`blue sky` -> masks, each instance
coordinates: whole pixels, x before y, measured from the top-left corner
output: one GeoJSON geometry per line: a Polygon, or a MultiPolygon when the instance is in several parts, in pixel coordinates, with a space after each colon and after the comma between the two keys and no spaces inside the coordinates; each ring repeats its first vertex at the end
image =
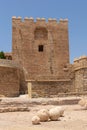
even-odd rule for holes
{"type": "Polygon", "coordinates": [[[70,56],[70,62],[72,62],[75,57],[78,57],[82,55],[87,55],[87,0],[0,0],[0,51],[2,50],[5,52],[10,52],[12,48],[12,16],[20,16],[23,18],[27,16],[27,17],[31,17],[31,16],[35,18],[40,17],[45,17],[46,19],[51,18],[58,18],[56,19],[64,18],[68,18],[69,22],[69,38],[70,56]]]}

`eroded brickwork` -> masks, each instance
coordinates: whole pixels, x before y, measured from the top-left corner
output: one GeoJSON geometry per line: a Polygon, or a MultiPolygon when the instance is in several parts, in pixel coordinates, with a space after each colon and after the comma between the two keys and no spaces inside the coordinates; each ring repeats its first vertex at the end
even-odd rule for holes
{"type": "Polygon", "coordinates": [[[1,89],[0,93],[1,95],[10,96],[18,96],[19,94],[23,94],[29,92],[30,97],[52,97],[62,95],[78,95],[87,94],[87,57],[83,56],[77,59],[75,59],[73,64],[69,64],[69,54],[68,25],[68,21],[67,19],[63,20],[61,18],[58,22],[56,19],[49,19],[47,23],[44,18],[37,18],[35,23],[34,18],[28,18],[26,17],[23,22],[21,18],[22,17],[15,18],[17,17],[13,17],[12,20],[12,53],[5,53],[5,54],[7,58],[6,60],[0,60],[0,89],[1,89]],[[12,60],[7,60],[7,59],[11,59],[12,60]]]}
{"type": "Polygon", "coordinates": [[[35,23],[33,18],[27,19],[29,18],[25,18],[23,22],[20,17],[18,18],[14,18],[13,16],[12,23],[12,36],[13,36],[12,40],[13,44],[12,51],[12,56],[13,60],[20,63],[23,68],[26,75],[26,78],[30,80],[37,80],[41,79],[44,80],[44,78],[48,80],[53,79],[63,79],[68,78],[70,77],[66,77],[66,73],[69,73],[66,71],[64,71],[69,63],[69,52],[68,33],[68,21],[66,20],[61,20],[58,22],[54,19],[49,19],[47,23],[44,18],[40,19],[38,18],[36,22],[35,23]]]}
{"type": "Polygon", "coordinates": [[[14,62],[6,60],[0,60],[0,95],[9,96],[13,97],[14,96],[18,96],[19,95],[20,81],[19,69],[18,68],[14,62]]]}
{"type": "Polygon", "coordinates": [[[71,91],[72,84],[71,80],[68,80],[64,81],[45,81],[33,82],[35,81],[31,82],[32,86],[31,85],[32,89],[32,97],[54,97],[54,95],[57,96],[61,93],[70,93],[71,91]]]}
{"type": "MultiPolygon", "coordinates": [[[[86,90],[86,80],[82,77],[86,76],[86,66],[82,64],[86,64],[84,58],[80,58],[80,63],[76,60],[72,66],[69,62],[69,54],[68,25],[68,20],[66,19],[64,20],[60,19],[59,22],[55,19],[49,19],[47,23],[43,17],[42,19],[38,18],[37,17],[36,22],[35,22],[33,18],[28,18],[26,17],[23,22],[21,18],[22,17],[15,18],[17,17],[13,17],[12,20],[12,58],[14,61],[19,63],[23,69],[24,78],[26,82],[31,82],[32,89],[33,93],[35,93],[40,96],[54,95],[58,95],[60,93],[70,93],[70,92],[74,93],[82,92],[86,90]],[[83,66],[82,68],[80,67],[83,66]]],[[[26,86],[22,84],[21,90],[25,91],[26,86]]]]}
{"type": "Polygon", "coordinates": [[[87,92],[87,57],[85,56],[83,56],[77,59],[75,59],[73,66],[74,66],[75,80],[75,87],[74,91],[78,93],[81,92],[79,93],[83,92],[87,92]]]}

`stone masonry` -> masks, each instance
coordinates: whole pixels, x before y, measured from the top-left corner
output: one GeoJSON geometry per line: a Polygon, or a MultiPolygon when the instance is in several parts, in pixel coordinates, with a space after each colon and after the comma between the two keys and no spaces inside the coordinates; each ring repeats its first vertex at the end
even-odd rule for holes
{"type": "Polygon", "coordinates": [[[47,23],[44,18],[40,19],[41,18],[37,18],[37,20],[35,23],[33,18],[28,19],[26,17],[22,23],[22,19],[19,17],[17,18],[13,17],[12,22],[12,32],[13,36],[12,40],[13,44],[12,51],[12,57],[14,61],[19,62],[23,68],[26,74],[28,80],[36,80],[43,79],[41,80],[48,79],[46,80],[57,79],[64,79],[69,77],[66,77],[66,73],[63,68],[67,68],[67,66],[69,63],[69,52],[68,33],[68,21],[67,19],[63,20],[61,19],[58,24],[56,19],[49,19],[47,23]]]}
{"type": "MultiPolygon", "coordinates": [[[[4,86],[5,89],[0,93],[3,95],[10,96],[14,95],[13,96],[25,93],[27,93],[29,90],[32,97],[52,97],[61,95],[82,94],[86,94],[87,92],[87,57],[83,56],[77,59],[75,59],[73,64],[70,64],[69,59],[69,47],[68,26],[68,20],[66,19],[61,19],[58,21],[55,19],[51,19],[51,18],[46,21],[45,18],[37,18],[36,21],[31,17],[31,18],[26,17],[23,21],[21,17],[15,18],[17,17],[12,17],[12,53],[6,53],[6,60],[7,62],[9,58],[11,60],[10,63],[11,64],[10,68],[6,67],[6,65],[4,71],[2,71],[3,65],[1,66],[0,67],[2,75],[4,72],[8,73],[8,77],[10,77],[10,70],[11,68],[14,75],[15,80],[10,82],[7,79],[6,82],[2,79],[3,81],[3,85],[0,85],[0,87],[4,86]],[[5,82],[6,83],[10,83],[10,89],[8,85],[7,88],[9,88],[9,93],[6,88],[5,87],[5,82]],[[17,64],[18,65],[14,70],[14,66],[17,64]],[[19,77],[16,76],[19,75],[19,77]],[[12,82],[12,87],[11,85],[12,82]],[[14,86],[15,83],[15,88],[14,86]],[[12,93],[13,90],[13,95],[12,93]],[[4,94],[7,93],[9,94],[4,94]]],[[[0,64],[2,64],[1,61],[0,64]]]]}
{"type": "Polygon", "coordinates": [[[16,63],[9,60],[1,60],[0,58],[0,96],[12,96],[10,97],[18,96],[19,95],[20,81],[19,68],[16,63]]]}

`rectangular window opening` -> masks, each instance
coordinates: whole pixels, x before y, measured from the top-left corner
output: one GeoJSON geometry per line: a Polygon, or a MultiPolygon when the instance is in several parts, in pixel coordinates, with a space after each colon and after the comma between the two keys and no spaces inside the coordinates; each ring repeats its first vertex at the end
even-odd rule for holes
{"type": "Polygon", "coordinates": [[[43,45],[39,45],[38,47],[38,51],[41,52],[43,52],[44,46],[43,45]]]}

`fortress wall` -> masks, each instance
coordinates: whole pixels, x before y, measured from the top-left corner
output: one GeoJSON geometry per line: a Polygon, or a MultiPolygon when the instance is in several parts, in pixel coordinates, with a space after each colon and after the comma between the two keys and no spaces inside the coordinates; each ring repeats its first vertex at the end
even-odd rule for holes
{"type": "Polygon", "coordinates": [[[74,70],[75,76],[75,92],[79,93],[80,92],[87,92],[87,57],[86,56],[82,56],[74,60],[74,64],[73,65],[74,69],[73,67],[74,70]]]}
{"type": "Polygon", "coordinates": [[[28,89],[27,83],[30,83],[32,97],[51,97],[58,96],[62,94],[66,94],[64,95],[71,94],[77,94],[75,95],[82,94],[86,94],[87,92],[87,56],[82,56],[78,58],[75,59],[73,64],[71,65],[69,62],[69,49],[68,28],[68,20],[66,19],[61,19],[58,21],[55,19],[49,18],[47,22],[45,18],[38,18],[35,20],[31,17],[32,18],[25,17],[23,21],[21,17],[15,18],[17,17],[12,17],[12,53],[5,53],[5,55],[7,59],[4,60],[0,59],[0,95],[2,95],[10,97],[17,96],[21,94],[27,93],[28,89]],[[8,59],[12,60],[6,60],[8,59]]]}
{"type": "Polygon", "coordinates": [[[15,63],[11,61],[7,60],[1,60],[0,58],[0,95],[8,96],[9,97],[18,96],[19,94],[20,81],[19,70],[19,69],[15,63]]]}
{"type": "MultiPolygon", "coordinates": [[[[25,17],[23,21],[21,17],[15,18],[17,17],[13,17],[12,20],[12,57],[13,61],[15,61],[20,64],[23,69],[24,76],[21,72],[21,77],[26,80],[30,80],[32,85],[32,92],[33,92],[40,96],[42,95],[48,96],[53,94],[54,95],[60,93],[67,93],[71,92],[78,93],[83,93],[87,91],[87,57],[83,56],[79,58],[74,60],[74,64],[70,66],[69,59],[69,49],[68,28],[68,20],[66,19],[61,19],[58,21],[55,19],[50,18],[47,22],[45,18],[38,18],[35,20],[31,17],[32,18],[25,17]]],[[[22,86],[20,91],[25,90],[26,90],[26,88],[24,84],[23,86],[24,80],[21,80],[21,84],[22,86]]]]}
{"type": "Polygon", "coordinates": [[[74,61],[74,65],[73,63],[74,70],[78,70],[82,68],[87,68],[87,56],[82,56],[78,58],[75,58],[74,61]]]}
{"type": "Polygon", "coordinates": [[[61,18],[58,22],[56,19],[48,19],[48,23],[44,18],[37,18],[36,21],[32,18],[25,18],[24,21],[20,18],[22,17],[15,18],[17,17],[13,17],[12,20],[12,30],[13,36],[12,40],[13,44],[12,51],[12,56],[13,60],[20,63],[24,68],[27,72],[27,75],[28,79],[33,80],[37,80],[39,76],[40,77],[43,77],[42,78],[46,76],[49,77],[49,81],[51,76],[56,77],[58,77],[55,79],[62,79],[66,78],[66,73],[69,73],[64,71],[64,68],[67,68],[67,64],[69,64],[69,54],[68,35],[68,21],[67,19],[63,20],[61,18]],[[39,48],[41,44],[43,50],[41,51],[40,52],[39,48]]]}
{"type": "Polygon", "coordinates": [[[31,93],[32,97],[51,97],[58,96],[59,94],[66,93],[64,94],[69,93],[70,93],[72,89],[72,84],[74,83],[70,80],[64,80],[66,81],[62,80],[64,81],[30,81],[31,85],[31,93]]]}

